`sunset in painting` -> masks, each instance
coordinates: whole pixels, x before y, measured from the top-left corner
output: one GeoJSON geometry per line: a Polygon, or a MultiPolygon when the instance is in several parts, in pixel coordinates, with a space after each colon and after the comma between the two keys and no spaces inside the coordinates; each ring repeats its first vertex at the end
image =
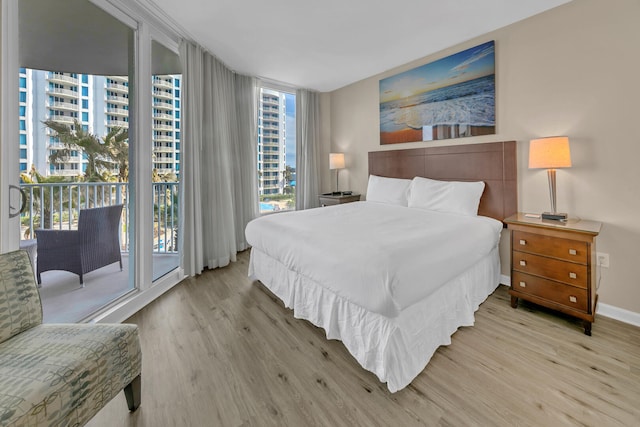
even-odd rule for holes
{"type": "Polygon", "coordinates": [[[381,144],[385,144],[446,139],[495,133],[495,56],[494,41],[483,44],[382,80],[380,82],[380,132],[381,144]]]}

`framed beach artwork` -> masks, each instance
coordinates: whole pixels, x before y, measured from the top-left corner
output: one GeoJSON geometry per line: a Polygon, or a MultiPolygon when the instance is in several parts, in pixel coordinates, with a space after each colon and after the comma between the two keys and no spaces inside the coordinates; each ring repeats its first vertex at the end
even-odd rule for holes
{"type": "Polygon", "coordinates": [[[380,144],[389,144],[447,139],[481,135],[495,134],[495,55],[494,40],[393,76],[380,80],[380,144]]]}

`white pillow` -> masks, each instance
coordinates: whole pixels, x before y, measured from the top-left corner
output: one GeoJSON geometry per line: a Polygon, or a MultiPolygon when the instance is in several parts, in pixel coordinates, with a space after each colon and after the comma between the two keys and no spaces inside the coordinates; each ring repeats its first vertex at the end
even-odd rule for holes
{"type": "Polygon", "coordinates": [[[391,204],[404,206],[408,206],[408,191],[412,181],[408,179],[403,179],[382,177],[374,175],[370,175],[368,185],[366,199],[367,201],[391,204]]]}
{"type": "Polygon", "coordinates": [[[481,196],[484,190],[485,182],[475,182],[441,181],[416,177],[412,181],[409,193],[408,206],[413,208],[461,214],[476,217],[481,196]]]}

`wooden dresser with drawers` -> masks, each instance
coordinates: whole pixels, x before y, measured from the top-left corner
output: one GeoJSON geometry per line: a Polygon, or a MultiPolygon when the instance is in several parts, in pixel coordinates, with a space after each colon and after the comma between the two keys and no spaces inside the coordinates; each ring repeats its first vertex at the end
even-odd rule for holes
{"type": "Polygon", "coordinates": [[[511,296],[511,306],[517,308],[519,298],[556,310],[583,320],[585,335],[591,335],[591,325],[594,320],[597,300],[597,286],[595,240],[601,229],[601,222],[572,219],[561,222],[528,217],[520,212],[504,220],[511,234],[511,286],[509,292],[511,296]]]}

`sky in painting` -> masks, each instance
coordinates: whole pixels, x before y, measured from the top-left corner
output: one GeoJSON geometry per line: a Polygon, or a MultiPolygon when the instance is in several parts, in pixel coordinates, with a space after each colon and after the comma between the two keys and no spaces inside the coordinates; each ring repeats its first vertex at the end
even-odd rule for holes
{"type": "Polygon", "coordinates": [[[486,43],[393,76],[380,81],[380,103],[392,101],[413,96],[422,93],[485,76],[495,74],[495,59],[494,41],[486,43]]]}
{"type": "Polygon", "coordinates": [[[286,154],[285,164],[295,169],[296,165],[296,124],[295,111],[296,107],[295,94],[285,93],[286,123],[286,154]]]}

